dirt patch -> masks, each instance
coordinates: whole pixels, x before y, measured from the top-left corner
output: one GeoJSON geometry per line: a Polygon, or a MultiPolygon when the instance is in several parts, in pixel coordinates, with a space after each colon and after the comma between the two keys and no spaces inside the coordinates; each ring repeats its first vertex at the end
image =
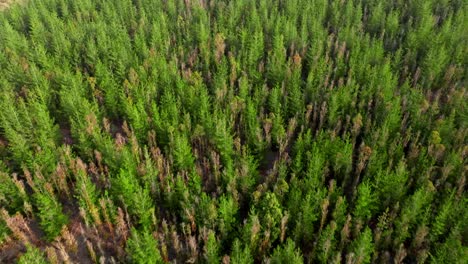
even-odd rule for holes
{"type": "Polygon", "coordinates": [[[71,129],[68,127],[60,127],[60,131],[62,136],[62,143],[65,144],[69,145],[73,145],[73,139],[71,133],[71,129]]]}
{"type": "Polygon", "coordinates": [[[14,263],[15,259],[17,259],[18,256],[26,251],[26,249],[23,243],[16,241],[12,241],[2,246],[0,252],[0,263],[14,263]]]}

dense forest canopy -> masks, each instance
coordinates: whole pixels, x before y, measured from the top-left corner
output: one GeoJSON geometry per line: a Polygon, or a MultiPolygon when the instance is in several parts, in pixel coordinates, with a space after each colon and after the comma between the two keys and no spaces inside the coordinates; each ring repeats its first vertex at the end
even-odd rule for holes
{"type": "Polygon", "coordinates": [[[464,0],[130,0],[31,0],[0,11],[0,263],[225,263],[468,263],[468,212],[466,186],[468,143],[467,112],[468,6],[464,0]]]}

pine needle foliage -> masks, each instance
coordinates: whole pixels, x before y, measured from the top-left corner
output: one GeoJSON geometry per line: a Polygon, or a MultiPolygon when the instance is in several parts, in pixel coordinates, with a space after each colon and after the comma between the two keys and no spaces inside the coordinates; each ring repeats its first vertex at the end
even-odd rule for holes
{"type": "Polygon", "coordinates": [[[32,0],[0,10],[0,262],[11,263],[347,263],[467,263],[467,199],[466,192],[467,126],[467,6],[463,1],[433,0],[392,1],[374,0],[235,0],[32,0]]]}

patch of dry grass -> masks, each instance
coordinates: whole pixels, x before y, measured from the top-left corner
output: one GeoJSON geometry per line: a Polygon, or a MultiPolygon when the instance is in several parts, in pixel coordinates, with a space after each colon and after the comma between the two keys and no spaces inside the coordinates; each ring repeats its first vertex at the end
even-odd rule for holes
{"type": "Polygon", "coordinates": [[[0,0],[0,11],[7,9],[7,8],[15,2],[19,2],[21,1],[9,0],[0,0]]]}

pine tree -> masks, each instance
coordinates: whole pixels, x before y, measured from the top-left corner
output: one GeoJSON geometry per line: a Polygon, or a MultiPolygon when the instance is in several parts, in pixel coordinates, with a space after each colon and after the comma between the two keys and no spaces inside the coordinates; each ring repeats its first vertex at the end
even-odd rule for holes
{"type": "Polygon", "coordinates": [[[208,238],[205,245],[205,256],[207,263],[219,263],[220,259],[219,254],[218,242],[213,231],[212,231],[208,233],[208,238]]]}
{"type": "Polygon", "coordinates": [[[273,38],[272,50],[268,57],[267,72],[268,79],[273,86],[277,85],[281,85],[281,83],[285,77],[286,55],[286,50],[284,47],[284,37],[280,32],[279,34],[279,29],[275,29],[275,34],[273,38]]]}
{"type": "Polygon", "coordinates": [[[49,263],[46,259],[42,252],[37,248],[33,246],[28,244],[27,246],[26,244],[27,252],[20,256],[17,263],[20,264],[45,264],[49,263]]]}
{"type": "Polygon", "coordinates": [[[333,254],[333,250],[335,246],[336,240],[334,234],[337,228],[336,223],[332,221],[329,225],[326,226],[324,230],[322,230],[319,234],[318,242],[316,251],[314,255],[315,255],[320,263],[325,263],[329,262],[331,257],[333,254]]]}
{"type": "Polygon", "coordinates": [[[219,199],[219,226],[221,234],[225,237],[228,238],[230,233],[233,229],[234,228],[237,221],[236,218],[238,211],[238,206],[235,201],[231,196],[227,196],[227,197],[224,196],[219,199]]]}
{"type": "Polygon", "coordinates": [[[6,209],[10,212],[14,212],[21,211],[23,206],[24,202],[28,200],[27,195],[24,189],[19,189],[18,183],[23,188],[22,182],[20,182],[12,176],[11,176],[4,172],[0,172],[0,203],[1,207],[6,209]]]}
{"type": "Polygon", "coordinates": [[[173,152],[174,162],[177,169],[182,170],[191,170],[194,165],[194,158],[192,152],[191,147],[186,135],[182,133],[175,132],[171,139],[171,143],[172,147],[171,149],[173,152]]]}
{"type": "Polygon", "coordinates": [[[48,193],[36,193],[34,199],[36,203],[39,212],[38,213],[41,228],[45,233],[48,240],[50,241],[60,234],[63,226],[68,223],[68,218],[63,212],[62,205],[58,202],[56,198],[52,196],[48,193]]]}
{"type": "Polygon", "coordinates": [[[278,247],[275,249],[270,261],[272,262],[270,263],[288,263],[297,264],[304,263],[302,255],[298,249],[296,249],[296,246],[294,242],[290,239],[288,239],[286,243],[283,247],[278,247]]]}
{"type": "Polygon", "coordinates": [[[231,263],[236,264],[252,264],[254,263],[254,259],[252,257],[249,247],[242,247],[241,243],[237,238],[233,243],[232,254],[231,252],[230,259],[231,263]]]}
{"type": "Polygon", "coordinates": [[[2,218],[0,218],[0,244],[4,244],[2,243],[10,236],[11,232],[11,231],[8,227],[5,221],[2,216],[2,218]]]}
{"type": "Polygon", "coordinates": [[[158,242],[150,232],[146,231],[139,231],[135,229],[132,229],[131,236],[127,242],[126,249],[127,255],[128,253],[130,263],[145,264],[155,264],[164,263],[161,257],[160,252],[158,246],[158,242]]]}
{"type": "Polygon", "coordinates": [[[370,228],[366,227],[364,230],[351,245],[350,254],[350,258],[353,259],[353,263],[370,263],[374,248],[372,240],[372,232],[370,228]]]}
{"type": "Polygon", "coordinates": [[[440,207],[441,207],[434,220],[431,230],[431,240],[437,240],[437,238],[441,235],[446,232],[447,228],[447,222],[449,222],[449,220],[453,205],[452,198],[453,200],[454,193],[452,192],[450,196],[447,198],[445,200],[440,207]]]}
{"type": "Polygon", "coordinates": [[[369,220],[373,214],[374,210],[376,209],[375,207],[375,203],[376,201],[372,191],[369,183],[361,183],[358,188],[358,192],[356,204],[354,211],[354,214],[355,218],[365,221],[369,220]]]}

